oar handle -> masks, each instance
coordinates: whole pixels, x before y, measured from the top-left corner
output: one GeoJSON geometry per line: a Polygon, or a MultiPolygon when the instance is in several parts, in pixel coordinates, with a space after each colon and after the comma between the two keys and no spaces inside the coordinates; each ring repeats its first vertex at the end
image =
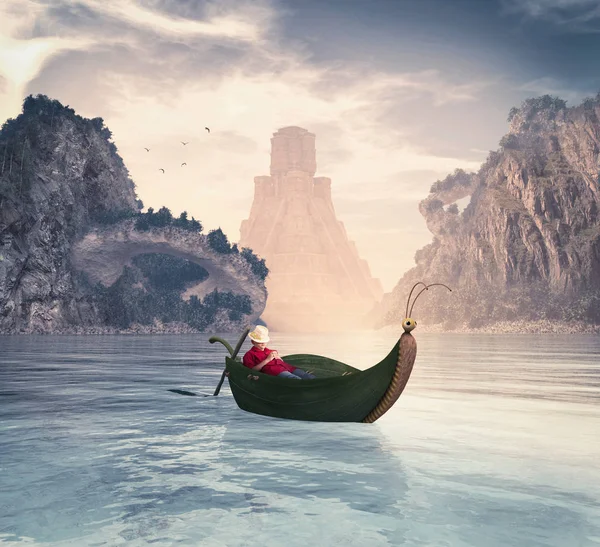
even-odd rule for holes
{"type": "Polygon", "coordinates": [[[232,359],[235,359],[240,350],[243,345],[244,342],[250,331],[250,328],[246,328],[239,340],[231,356],[232,359]]]}
{"type": "MultiPolygon", "coordinates": [[[[210,343],[220,342],[227,348],[230,354],[231,359],[235,359],[241,348],[247,336],[250,331],[250,328],[246,328],[243,334],[240,338],[235,348],[236,349],[232,349],[228,342],[218,337],[211,337],[209,340],[210,343]]],[[[222,374],[221,378],[212,396],[217,396],[219,393],[225,378],[226,370],[224,370],[222,374]]]]}
{"type": "Polygon", "coordinates": [[[212,344],[216,342],[218,342],[224,345],[231,355],[233,355],[233,351],[234,351],[230,344],[225,340],[221,338],[216,336],[213,336],[209,338],[209,342],[212,344]]]}

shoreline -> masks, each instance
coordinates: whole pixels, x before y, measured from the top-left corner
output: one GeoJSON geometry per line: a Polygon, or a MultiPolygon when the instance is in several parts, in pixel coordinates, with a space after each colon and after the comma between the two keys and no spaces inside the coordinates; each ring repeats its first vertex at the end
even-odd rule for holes
{"type": "MultiPolygon", "coordinates": [[[[417,333],[478,334],[600,334],[600,324],[591,324],[580,322],[573,322],[565,323],[547,320],[533,321],[520,320],[499,322],[477,328],[469,328],[465,324],[451,330],[444,328],[444,324],[417,324],[417,333]]],[[[0,336],[55,335],[65,336],[74,335],[80,336],[95,335],[132,335],[183,334],[201,334],[224,333],[238,334],[243,331],[244,326],[232,330],[224,325],[215,325],[211,330],[201,331],[182,323],[172,323],[167,325],[154,323],[154,325],[135,325],[126,329],[104,326],[72,327],[65,327],[51,331],[35,330],[27,332],[0,332],[0,336]]],[[[364,329],[374,331],[402,333],[401,323],[387,325],[378,329],[364,329]]],[[[324,334],[337,334],[333,332],[324,334]]]]}
{"type": "MultiPolygon", "coordinates": [[[[416,330],[423,333],[473,334],[600,334],[600,324],[592,324],[581,322],[573,322],[565,323],[558,321],[543,320],[533,321],[518,320],[516,321],[502,321],[476,328],[471,328],[465,325],[458,326],[457,328],[450,330],[444,328],[443,324],[435,324],[429,325],[418,324],[416,330]]],[[[400,323],[393,325],[387,325],[379,329],[385,332],[393,330],[396,331],[402,328],[400,323]]]]}
{"type": "Polygon", "coordinates": [[[208,334],[208,331],[204,332],[193,328],[186,324],[182,323],[172,323],[167,325],[156,323],[152,325],[145,325],[135,324],[128,328],[124,329],[116,327],[104,326],[75,326],[59,328],[51,331],[37,330],[14,332],[0,333],[0,335],[12,336],[45,335],[51,336],[56,335],[64,336],[75,335],[79,336],[96,335],[134,335],[175,334],[208,334]]]}

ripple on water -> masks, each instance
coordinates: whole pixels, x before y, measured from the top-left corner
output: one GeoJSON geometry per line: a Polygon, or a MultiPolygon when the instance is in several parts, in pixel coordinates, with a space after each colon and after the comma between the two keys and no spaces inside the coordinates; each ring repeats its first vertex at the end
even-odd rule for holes
{"type": "MultiPolygon", "coordinates": [[[[259,417],[238,410],[226,383],[219,397],[186,397],[167,391],[176,388],[211,394],[222,372],[224,351],[198,336],[4,337],[0,368],[0,539],[9,545],[77,546],[108,545],[352,545],[545,546],[596,545],[600,537],[599,496],[594,484],[600,484],[597,462],[600,384],[600,337],[449,335],[416,335],[420,349],[411,381],[395,407],[374,425],[305,423],[259,417]]],[[[321,353],[365,369],[383,357],[396,340],[388,333],[372,333],[361,339],[349,336],[276,336],[280,353],[321,353]]]]}

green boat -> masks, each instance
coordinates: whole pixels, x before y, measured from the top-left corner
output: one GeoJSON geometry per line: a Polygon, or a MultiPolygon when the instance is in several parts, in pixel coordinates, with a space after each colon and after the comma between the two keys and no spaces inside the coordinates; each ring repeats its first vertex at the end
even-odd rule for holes
{"type": "MultiPolygon", "coordinates": [[[[238,354],[250,330],[246,329],[234,349],[227,341],[215,336],[209,339],[210,343],[221,342],[228,350],[230,355],[225,358],[225,369],[214,395],[218,394],[225,377],[227,377],[234,398],[240,409],[256,414],[294,420],[333,422],[357,422],[372,423],[386,413],[395,403],[403,391],[410,377],[416,356],[417,344],[411,332],[416,326],[416,322],[410,318],[407,305],[407,313],[402,325],[404,332],[385,358],[375,365],[365,370],[361,370],[336,360],[318,355],[308,354],[294,354],[281,357],[285,362],[311,372],[317,378],[302,381],[274,376],[255,371],[243,365],[238,354]]],[[[425,287],[421,292],[436,284],[429,285],[419,282],[413,288],[420,284],[425,287]]]]}

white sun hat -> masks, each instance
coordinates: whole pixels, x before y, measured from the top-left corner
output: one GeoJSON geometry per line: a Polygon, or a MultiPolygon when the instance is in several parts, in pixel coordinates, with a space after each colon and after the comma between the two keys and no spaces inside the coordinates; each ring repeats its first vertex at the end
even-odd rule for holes
{"type": "Polygon", "coordinates": [[[258,325],[253,331],[249,333],[249,338],[253,341],[257,343],[266,343],[270,340],[268,330],[266,327],[258,325]]]}

